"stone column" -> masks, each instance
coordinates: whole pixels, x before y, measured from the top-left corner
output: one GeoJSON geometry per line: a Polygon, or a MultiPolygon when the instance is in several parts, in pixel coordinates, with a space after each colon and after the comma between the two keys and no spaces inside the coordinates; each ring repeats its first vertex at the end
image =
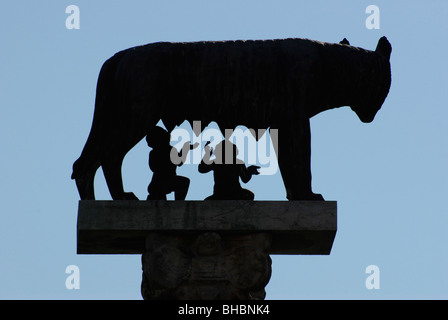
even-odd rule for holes
{"type": "Polygon", "coordinates": [[[265,287],[270,280],[271,272],[271,260],[269,254],[271,236],[267,233],[235,234],[220,234],[216,232],[208,232],[183,235],[155,232],[148,235],[146,239],[146,249],[142,256],[142,266],[143,270],[141,291],[144,300],[165,299],[188,300],[262,300],[265,296],[265,287]]]}

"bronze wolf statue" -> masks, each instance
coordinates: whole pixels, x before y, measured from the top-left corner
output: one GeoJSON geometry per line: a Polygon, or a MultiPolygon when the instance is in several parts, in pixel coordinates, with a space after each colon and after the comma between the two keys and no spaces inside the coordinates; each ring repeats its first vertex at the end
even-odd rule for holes
{"type": "Polygon", "coordinates": [[[312,192],[310,163],[311,151],[310,118],[323,111],[343,106],[350,106],[362,122],[371,122],[382,105],[389,91],[391,83],[390,56],[392,48],[388,40],[383,36],[373,51],[351,46],[346,39],[337,44],[300,39],[174,43],[160,42],[132,48],[117,53],[105,62],[99,74],[92,127],[81,156],[74,162],[72,177],[76,182],[81,199],[94,199],[94,175],[101,165],[112,199],[137,199],[132,192],[125,192],[123,188],[121,167],[125,156],[161,119],[169,132],[184,121],[200,121],[203,128],[214,120],[221,129],[232,129],[239,125],[254,129],[273,128],[278,129],[277,159],[289,200],[323,200],[322,196],[312,192]]]}

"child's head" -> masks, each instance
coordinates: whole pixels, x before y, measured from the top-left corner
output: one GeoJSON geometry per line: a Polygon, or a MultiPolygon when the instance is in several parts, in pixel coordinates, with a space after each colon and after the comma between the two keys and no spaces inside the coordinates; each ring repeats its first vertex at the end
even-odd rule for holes
{"type": "Polygon", "coordinates": [[[214,152],[216,157],[216,163],[233,164],[237,163],[235,161],[239,151],[238,150],[237,146],[233,144],[233,143],[226,139],[226,140],[221,141],[215,148],[214,152]]]}
{"type": "Polygon", "coordinates": [[[158,126],[156,126],[152,128],[147,132],[146,140],[148,144],[149,147],[154,148],[158,146],[169,144],[171,138],[169,132],[162,128],[158,126]]]}

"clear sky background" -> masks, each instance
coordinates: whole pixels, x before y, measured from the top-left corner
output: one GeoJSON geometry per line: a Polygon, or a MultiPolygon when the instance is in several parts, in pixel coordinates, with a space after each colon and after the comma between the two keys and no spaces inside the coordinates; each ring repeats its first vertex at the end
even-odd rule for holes
{"type": "MultiPolygon", "coordinates": [[[[92,122],[97,77],[103,62],[116,52],[133,46],[160,41],[263,39],[297,37],[336,43],[346,37],[352,45],[374,50],[380,36],[387,36],[392,45],[392,87],[388,97],[372,124],[363,124],[349,108],[340,108],[317,115],[311,120],[313,189],[328,200],[338,200],[338,230],[330,256],[273,256],[273,273],[267,288],[267,299],[448,299],[448,218],[446,206],[447,192],[448,46],[448,2],[443,0],[421,1],[269,1],[265,0],[191,1],[2,1],[0,15],[0,299],[140,299],[141,264],[139,255],[76,255],[76,222],[79,196],[74,182],[70,178],[72,165],[84,146],[92,122]],[[80,30],[67,30],[65,23],[67,6],[74,4],[80,8],[80,30]],[[68,290],[65,286],[67,265],[77,265],[80,270],[80,290],[68,290]],[[380,268],[380,290],[366,290],[366,267],[373,264],[380,268]],[[380,8],[380,30],[366,29],[366,7],[372,3],[380,8]]],[[[144,200],[151,175],[147,163],[149,148],[142,141],[126,156],[123,168],[125,188],[144,200]]],[[[280,173],[272,176],[257,176],[246,186],[256,193],[256,200],[286,200],[280,173]]],[[[201,200],[211,193],[213,182],[212,174],[200,175],[196,166],[185,165],[177,171],[192,180],[188,200],[201,200]]],[[[100,169],[95,182],[97,199],[111,199],[100,169]]]]}

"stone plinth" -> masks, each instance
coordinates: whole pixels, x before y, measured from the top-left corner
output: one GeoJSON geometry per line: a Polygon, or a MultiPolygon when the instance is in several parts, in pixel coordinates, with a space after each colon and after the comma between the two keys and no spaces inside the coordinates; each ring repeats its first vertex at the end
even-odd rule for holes
{"type": "Polygon", "coordinates": [[[271,263],[270,254],[313,254],[326,255],[330,253],[337,228],[337,213],[336,202],[327,201],[166,201],[79,201],[77,250],[79,254],[142,254],[142,295],[144,299],[175,299],[214,300],[218,299],[237,300],[264,299],[266,286],[271,277],[271,263]]]}
{"type": "Polygon", "coordinates": [[[182,234],[213,232],[220,234],[239,234],[265,232],[271,235],[272,239],[269,254],[306,254],[329,255],[337,229],[337,201],[218,201],[83,201],[79,202],[77,238],[77,253],[82,254],[142,254],[145,250],[145,241],[148,234],[152,232],[172,233],[177,235],[182,234]]]}

